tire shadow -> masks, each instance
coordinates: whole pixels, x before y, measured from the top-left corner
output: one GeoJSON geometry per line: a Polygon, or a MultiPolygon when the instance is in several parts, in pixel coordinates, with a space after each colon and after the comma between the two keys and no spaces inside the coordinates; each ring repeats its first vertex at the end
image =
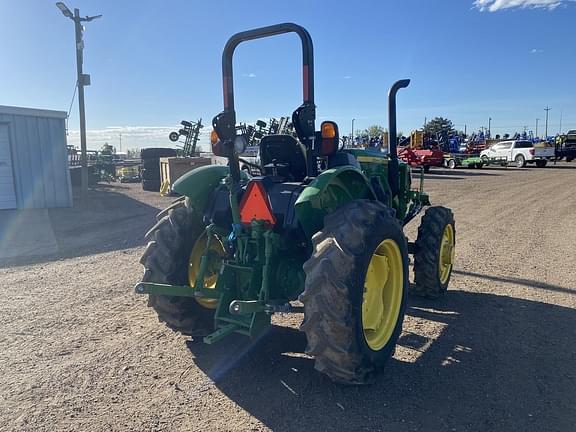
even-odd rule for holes
{"type": "Polygon", "coordinates": [[[395,356],[374,384],[357,387],[338,385],[314,370],[313,360],[303,354],[306,342],[304,335],[295,329],[273,326],[261,339],[252,342],[240,336],[231,336],[214,347],[189,342],[189,348],[195,356],[195,363],[206,373],[219,389],[244,410],[275,431],[304,430],[481,430],[534,431],[571,430],[576,420],[576,399],[575,346],[576,310],[565,307],[502,296],[453,290],[444,300],[432,302],[411,298],[403,333],[395,356]],[[437,336],[431,339],[428,335],[435,332],[437,336]]]}
{"type": "MultiPolygon", "coordinates": [[[[140,185],[130,186],[115,183],[106,185],[101,184],[88,190],[88,200],[82,201],[75,189],[74,208],[35,209],[27,210],[13,210],[0,212],[0,245],[12,248],[12,253],[4,257],[0,254],[0,268],[48,262],[56,260],[131,248],[144,244],[144,235],[156,221],[155,217],[159,209],[129,195],[140,185]]],[[[159,203],[166,205],[174,199],[160,198],[159,203]]]]}

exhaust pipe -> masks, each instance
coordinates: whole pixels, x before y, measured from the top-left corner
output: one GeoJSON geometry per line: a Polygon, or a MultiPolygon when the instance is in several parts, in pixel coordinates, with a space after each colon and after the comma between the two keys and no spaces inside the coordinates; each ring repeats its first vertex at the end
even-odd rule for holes
{"type": "Polygon", "coordinates": [[[408,79],[396,81],[389,90],[388,101],[389,127],[389,158],[388,180],[393,197],[398,195],[399,191],[399,166],[397,152],[397,135],[396,112],[396,93],[402,88],[406,88],[411,81],[408,79]]]}

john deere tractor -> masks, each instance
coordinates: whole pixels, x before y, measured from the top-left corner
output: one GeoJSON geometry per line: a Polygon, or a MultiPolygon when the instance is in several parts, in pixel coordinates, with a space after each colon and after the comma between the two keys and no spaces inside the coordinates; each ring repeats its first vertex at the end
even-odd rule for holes
{"type": "Polygon", "coordinates": [[[443,207],[429,207],[421,220],[416,241],[409,244],[402,228],[430,203],[428,195],[423,192],[423,173],[417,190],[412,188],[410,168],[396,157],[396,92],[409,85],[409,80],[398,81],[391,87],[388,100],[390,141],[388,154],[373,150],[340,149],[338,125],[331,121],[324,121],[317,132],[315,125],[313,46],[309,33],[297,24],[285,23],[238,33],[227,41],[222,57],[224,110],[213,119],[212,146],[214,154],[228,158],[228,166],[217,165],[200,167],[180,178],[172,187],[183,197],[158,215],[158,222],[146,235],[149,242],[141,260],[145,268],[143,280],[135,288],[137,293],[148,294],[149,304],[169,327],[191,335],[202,336],[205,343],[212,344],[230,337],[256,338],[269,328],[272,314],[303,309],[304,318],[300,328],[307,337],[307,353],[315,357],[315,368],[336,381],[357,384],[368,382],[392,355],[401,331],[409,289],[419,296],[435,298],[445,294],[451,276],[455,242],[455,227],[452,211],[443,207]],[[303,55],[303,103],[293,113],[292,120],[297,135],[266,135],[260,142],[260,176],[250,177],[239,169],[238,156],[246,146],[245,136],[237,133],[234,100],[232,60],[235,48],[244,41],[295,32],[301,40],[303,55]],[[415,284],[409,285],[409,252],[414,255],[415,284]]]}

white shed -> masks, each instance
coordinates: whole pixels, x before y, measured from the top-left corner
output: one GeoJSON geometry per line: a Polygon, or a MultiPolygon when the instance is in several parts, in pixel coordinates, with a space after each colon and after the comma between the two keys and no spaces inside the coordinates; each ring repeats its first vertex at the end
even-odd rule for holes
{"type": "Polygon", "coordinates": [[[0,209],[68,207],[72,205],[72,194],[68,162],[65,127],[66,112],[5,106],[0,106],[0,209]]]}

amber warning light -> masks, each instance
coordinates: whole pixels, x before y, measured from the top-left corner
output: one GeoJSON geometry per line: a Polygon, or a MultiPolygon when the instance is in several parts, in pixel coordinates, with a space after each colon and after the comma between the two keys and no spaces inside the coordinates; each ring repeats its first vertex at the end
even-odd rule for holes
{"type": "Polygon", "coordinates": [[[262,183],[258,181],[252,181],[248,186],[240,204],[240,210],[241,222],[245,224],[250,224],[254,220],[261,220],[265,221],[272,226],[276,224],[276,219],[273,214],[267,194],[262,183]]]}

